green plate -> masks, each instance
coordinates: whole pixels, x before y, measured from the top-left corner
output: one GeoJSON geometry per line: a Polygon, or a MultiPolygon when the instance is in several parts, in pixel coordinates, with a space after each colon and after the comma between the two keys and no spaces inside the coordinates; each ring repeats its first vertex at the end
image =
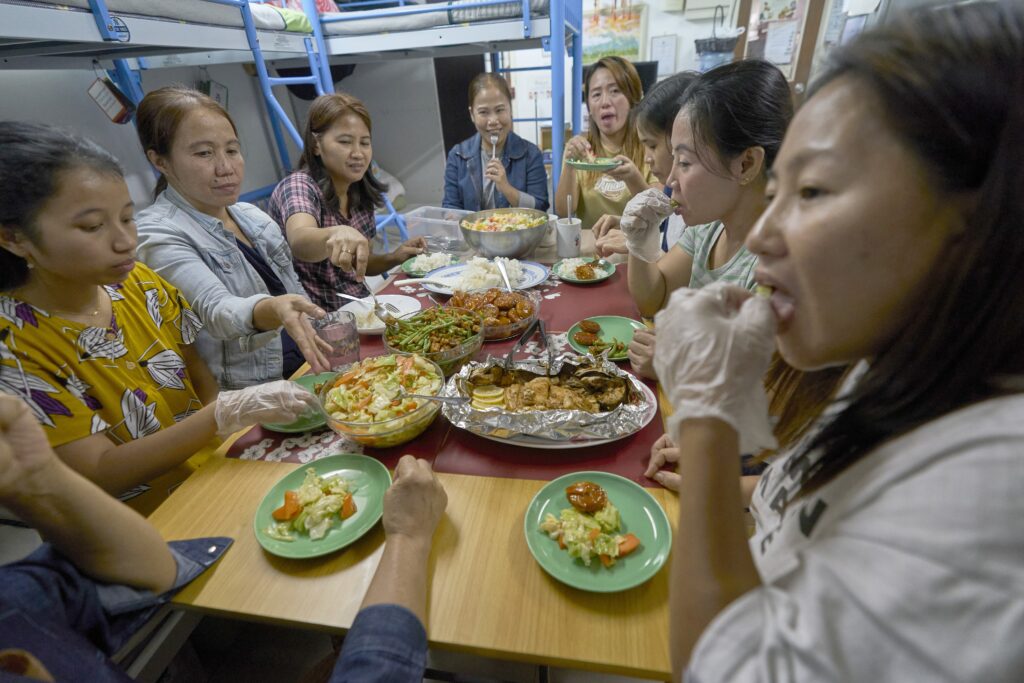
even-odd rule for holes
{"type": "MultiPolygon", "coordinates": [[[[412,261],[416,258],[415,256],[409,258],[401,264],[401,268],[404,273],[410,277],[417,278],[423,277],[430,271],[424,271],[414,270],[412,267],[412,261]]],[[[459,263],[459,258],[454,255],[449,265],[459,263]]]]}
{"type": "Polygon", "coordinates": [[[281,557],[302,559],[322,556],[340,549],[354,542],[370,530],[382,516],[384,494],[391,484],[391,475],[385,466],[377,460],[366,456],[353,454],[340,454],[327,457],[298,467],[275,484],[258,506],[254,520],[254,529],[258,542],[267,552],[281,557]],[[285,490],[298,489],[305,477],[306,469],[312,467],[320,477],[339,474],[353,484],[353,496],[357,510],[353,516],[345,520],[338,520],[324,538],[315,541],[300,535],[292,542],[274,539],[265,533],[265,529],[274,522],[272,512],[283,504],[285,490]]]}
{"type": "MultiPolygon", "coordinates": [[[[647,329],[643,322],[620,316],[606,315],[604,316],[595,316],[585,319],[596,322],[601,326],[601,330],[598,334],[599,339],[610,342],[614,337],[628,346],[631,342],[635,331],[639,329],[647,329]]],[[[585,355],[589,353],[588,347],[580,344],[573,339],[573,335],[582,329],[577,321],[566,334],[569,345],[579,353],[585,355]]],[[[623,360],[627,358],[625,350],[621,355],[609,355],[609,360],[623,360]]]]}
{"type": "MultiPolygon", "coordinates": [[[[326,418],[320,411],[287,424],[273,423],[263,423],[261,426],[272,431],[283,433],[302,433],[317,430],[327,426],[326,418]]],[[[331,372],[314,375],[306,375],[292,380],[313,394],[315,384],[332,379],[337,373],[331,372]]]]}
{"type": "Polygon", "coordinates": [[[579,170],[588,171],[606,171],[618,167],[623,161],[612,158],[604,157],[599,157],[592,160],[577,160],[569,159],[566,163],[579,170]]]}
{"type": "MultiPolygon", "coordinates": [[[[610,269],[595,269],[595,274],[598,276],[593,279],[586,280],[568,276],[561,275],[558,270],[564,259],[555,263],[550,271],[563,281],[573,284],[587,285],[603,281],[608,279],[616,272],[616,268],[615,264],[610,264],[610,269]]],[[[595,258],[584,259],[591,263],[596,260],[595,258]]]]}
{"type": "Polygon", "coordinates": [[[671,549],[671,529],[667,515],[651,494],[635,483],[618,475],[595,471],[585,471],[568,474],[551,481],[536,494],[527,509],[524,521],[524,529],[528,547],[542,569],[559,581],[578,589],[595,592],[615,592],[632,588],[645,582],[654,576],[666,562],[671,549]],[[606,569],[596,557],[588,568],[581,560],[572,558],[559,545],[540,529],[540,523],[549,512],[557,517],[562,509],[572,507],[565,495],[566,486],[581,481],[591,481],[604,488],[610,501],[620,510],[622,533],[633,533],[641,540],[641,547],[606,569]]]}

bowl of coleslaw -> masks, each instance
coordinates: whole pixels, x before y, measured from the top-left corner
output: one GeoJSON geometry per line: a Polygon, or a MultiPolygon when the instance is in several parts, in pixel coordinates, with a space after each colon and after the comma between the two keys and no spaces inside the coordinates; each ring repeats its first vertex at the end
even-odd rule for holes
{"type": "Polygon", "coordinates": [[[533,251],[544,237],[548,229],[550,219],[544,211],[519,208],[502,208],[485,210],[472,213],[462,219],[460,223],[460,229],[467,243],[481,255],[490,258],[498,256],[513,258],[521,258],[533,251]]]}
{"type": "Polygon", "coordinates": [[[380,448],[395,446],[408,442],[426,430],[439,412],[440,402],[410,397],[406,394],[437,395],[444,387],[444,376],[439,366],[431,360],[415,354],[405,355],[389,354],[365,359],[351,366],[321,387],[318,395],[330,428],[336,432],[366,446],[380,448]]]}

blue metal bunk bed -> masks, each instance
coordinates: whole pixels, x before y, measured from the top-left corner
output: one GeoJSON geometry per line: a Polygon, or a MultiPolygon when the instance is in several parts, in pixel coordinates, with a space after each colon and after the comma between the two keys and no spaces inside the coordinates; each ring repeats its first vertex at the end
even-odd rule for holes
{"type": "MultiPolygon", "coordinates": [[[[44,2],[9,1],[0,3],[0,68],[91,68],[98,63],[109,64],[108,74],[131,103],[137,104],[143,96],[138,70],[148,68],[150,63],[171,66],[242,62],[254,63],[282,168],[291,168],[285,133],[301,150],[302,138],[271,90],[277,85],[311,84],[319,95],[334,89],[324,53],[315,48],[324,46],[318,21],[311,21],[313,33],[287,32],[274,25],[263,11],[259,25],[253,9],[277,11],[251,4],[246,0],[188,0],[174,4],[136,0],[78,0],[76,9],[44,2]],[[310,75],[286,77],[270,76],[267,60],[299,58],[305,56],[310,75]],[[220,12],[204,10],[207,6],[221,8],[220,12]],[[190,19],[216,23],[193,23],[190,19]]],[[[394,223],[403,237],[407,235],[402,217],[385,197],[387,214],[378,218],[378,228],[394,223]]],[[[273,185],[244,194],[243,201],[253,201],[270,195],[273,185]]],[[[387,232],[381,231],[384,241],[387,247],[387,232]]]]}
{"type": "MultiPolygon", "coordinates": [[[[573,134],[580,132],[581,119],[582,63],[582,0],[460,0],[439,4],[407,4],[406,0],[397,0],[399,6],[319,15],[320,21],[314,22],[314,41],[318,41],[318,51],[329,56],[333,63],[358,62],[415,57],[490,53],[494,55],[504,51],[541,47],[551,54],[552,112],[552,172],[553,188],[558,185],[564,144],[565,107],[564,102],[566,56],[571,57],[571,119],[573,134]]],[[[343,5],[345,9],[394,5],[396,0],[363,0],[343,5]]],[[[313,0],[302,0],[307,16],[317,17],[313,0]]],[[[507,72],[496,57],[492,57],[492,70],[507,72]]]]}

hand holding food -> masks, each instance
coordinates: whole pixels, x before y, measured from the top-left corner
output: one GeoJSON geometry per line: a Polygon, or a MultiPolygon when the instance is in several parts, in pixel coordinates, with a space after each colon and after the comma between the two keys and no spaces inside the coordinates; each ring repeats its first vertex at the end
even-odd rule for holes
{"type": "Polygon", "coordinates": [[[293,422],[301,417],[318,409],[318,401],[314,395],[295,383],[285,380],[279,380],[234,391],[222,391],[217,397],[214,414],[217,425],[217,435],[225,437],[243,428],[262,422],[286,424],[293,422]]]}
{"type": "Polygon", "coordinates": [[[625,237],[630,254],[643,261],[653,263],[661,258],[661,237],[659,226],[673,211],[670,198],[658,189],[650,188],[634,196],[626,205],[619,225],[625,237]]]}
{"type": "Polygon", "coordinates": [[[652,445],[649,463],[645,473],[646,477],[656,480],[669,490],[678,491],[681,483],[680,477],[673,466],[672,470],[662,469],[664,465],[678,462],[680,452],[667,433],[663,435],[652,445]]]}
{"type": "Polygon", "coordinates": [[[566,496],[572,507],[560,510],[559,518],[548,512],[540,525],[541,529],[572,557],[580,559],[585,566],[590,566],[593,557],[597,555],[604,567],[609,568],[615,565],[617,560],[631,553],[641,545],[640,539],[631,533],[621,534],[622,526],[619,510],[610,502],[603,488],[592,482],[581,481],[567,487],[566,496]]]}
{"type": "Polygon", "coordinates": [[[383,523],[386,536],[390,538],[401,536],[423,541],[429,541],[444,513],[447,503],[446,492],[434,474],[431,465],[425,460],[416,458],[410,455],[403,455],[395,469],[394,482],[385,495],[383,507],[383,523]]]}
{"type": "Polygon", "coordinates": [[[742,288],[718,282],[698,290],[682,288],[673,292],[665,309],[656,315],[655,322],[659,337],[674,340],[671,344],[658,344],[655,349],[654,368],[674,410],[667,432],[674,435],[678,421],[700,417],[717,418],[731,425],[739,437],[741,453],[751,453],[776,445],[769,419],[763,381],[774,347],[775,320],[768,300],[742,288]]]}
{"type": "Polygon", "coordinates": [[[589,142],[585,135],[576,135],[566,142],[565,147],[565,159],[588,160],[593,159],[593,151],[589,142]]]}

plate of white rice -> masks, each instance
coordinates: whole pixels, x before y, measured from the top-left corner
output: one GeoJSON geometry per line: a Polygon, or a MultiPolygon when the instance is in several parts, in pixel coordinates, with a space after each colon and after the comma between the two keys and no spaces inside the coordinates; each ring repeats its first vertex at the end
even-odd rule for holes
{"type": "Polygon", "coordinates": [[[437,269],[428,273],[422,286],[429,291],[444,295],[450,295],[456,290],[468,291],[496,287],[503,287],[501,276],[495,261],[499,260],[504,263],[513,289],[527,289],[543,283],[549,275],[549,269],[539,263],[499,257],[493,260],[480,257],[475,257],[465,263],[454,264],[437,269]]]}
{"type": "Polygon", "coordinates": [[[593,263],[594,258],[568,258],[556,262],[552,268],[552,272],[561,280],[574,284],[593,284],[607,279],[613,275],[616,269],[614,264],[609,264],[610,268],[606,269],[592,266],[594,277],[584,278],[579,277],[578,267],[593,263]]]}
{"type": "MultiPolygon", "coordinates": [[[[355,316],[357,329],[360,334],[369,335],[382,335],[385,329],[385,324],[376,316],[372,307],[372,302],[368,297],[358,302],[353,301],[342,306],[339,310],[352,312],[355,316]]],[[[400,310],[396,317],[421,310],[423,304],[417,299],[411,296],[383,294],[376,297],[381,304],[390,303],[400,310]]]]}
{"type": "Polygon", "coordinates": [[[410,258],[403,262],[401,266],[402,270],[411,277],[421,277],[433,270],[450,265],[459,260],[454,255],[446,253],[436,252],[438,253],[424,253],[410,258]]]}

